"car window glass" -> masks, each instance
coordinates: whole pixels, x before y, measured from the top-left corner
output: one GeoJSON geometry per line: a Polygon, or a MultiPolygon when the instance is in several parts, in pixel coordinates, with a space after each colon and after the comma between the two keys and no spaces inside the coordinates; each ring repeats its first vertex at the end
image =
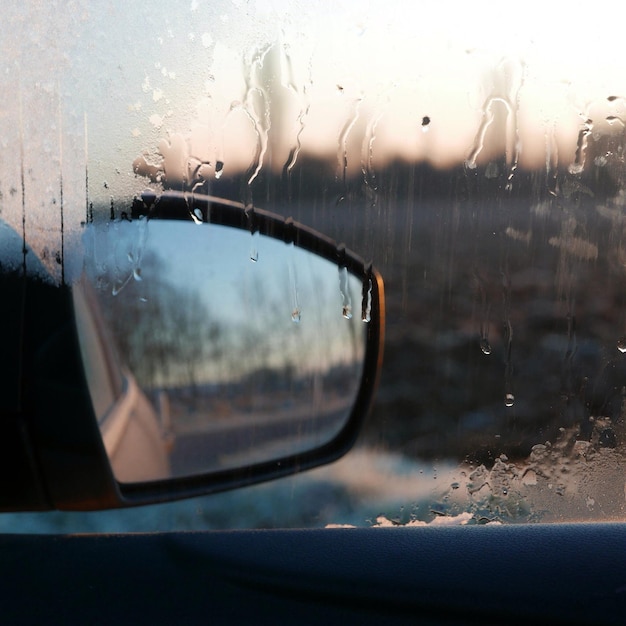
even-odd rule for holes
{"type": "MultiPolygon", "coordinates": [[[[547,4],[541,19],[530,9],[484,3],[413,5],[402,3],[203,2],[191,0],[175,12],[164,2],[141,5],[110,0],[51,7],[32,2],[12,6],[0,30],[2,106],[0,129],[5,154],[0,181],[1,218],[29,245],[25,268],[64,283],[81,275],[85,223],[130,219],[133,201],[146,203],[165,190],[206,192],[290,216],[342,242],[375,264],[387,282],[387,337],[380,389],[356,449],[338,463],[295,477],[208,498],[131,511],[0,518],[0,527],[47,528],[135,529],[463,523],[516,523],[623,519],[625,505],[626,309],[623,289],[626,263],[626,84],[617,4],[608,3],[588,24],[574,11],[547,4]]],[[[95,262],[107,263],[107,251],[94,251],[95,262]]]]}

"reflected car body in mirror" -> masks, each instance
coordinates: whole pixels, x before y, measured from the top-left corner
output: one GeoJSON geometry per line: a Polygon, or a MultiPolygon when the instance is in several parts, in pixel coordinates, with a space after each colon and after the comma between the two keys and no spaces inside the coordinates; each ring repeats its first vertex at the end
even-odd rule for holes
{"type": "Polygon", "coordinates": [[[169,476],[170,470],[165,433],[159,424],[158,415],[130,372],[123,369],[102,318],[94,292],[83,282],[73,288],[76,325],[80,342],[82,360],[104,446],[117,479],[132,477],[135,481],[148,480],[156,476],[169,476]]]}
{"type": "Polygon", "coordinates": [[[120,506],[181,497],[249,484],[328,462],[345,453],[352,445],[371,400],[380,363],[384,321],[382,280],[376,271],[342,246],[303,226],[264,211],[210,197],[169,193],[131,219],[88,224],[85,230],[85,268],[83,276],[71,289],[81,356],[93,411],[114,479],[112,498],[120,506]]]}

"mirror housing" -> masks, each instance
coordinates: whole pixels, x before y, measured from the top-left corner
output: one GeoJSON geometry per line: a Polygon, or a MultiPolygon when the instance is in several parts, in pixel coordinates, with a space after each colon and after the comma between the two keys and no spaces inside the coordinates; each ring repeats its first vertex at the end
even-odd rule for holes
{"type": "MultiPolygon", "coordinates": [[[[130,219],[163,224],[189,221],[189,229],[208,224],[249,232],[255,237],[268,238],[307,252],[328,262],[357,279],[361,289],[361,311],[353,311],[365,330],[358,380],[344,419],[330,436],[314,445],[292,452],[283,446],[279,454],[180,475],[167,476],[164,470],[159,478],[150,473],[145,480],[138,474],[120,481],[107,450],[107,435],[99,425],[94,392],[93,374],[87,371],[84,335],[81,344],[81,330],[85,315],[81,308],[92,295],[77,298],[77,291],[90,294],[81,284],[55,286],[17,276],[16,280],[24,294],[24,357],[22,365],[21,410],[17,412],[11,428],[22,438],[11,450],[29,467],[22,492],[32,494],[26,500],[0,496],[0,509],[5,510],[26,510],[49,509],[84,510],[124,507],[187,498],[244,486],[284,476],[334,461],[348,451],[354,442],[370,405],[377,383],[381,360],[384,330],[384,294],[382,280],[378,272],[353,253],[326,237],[293,221],[265,211],[208,196],[196,196],[172,192],[142,207],[136,202],[130,219]]],[[[122,396],[138,392],[131,377],[122,381],[122,396]]],[[[162,412],[160,426],[163,435],[171,426],[162,412]]],[[[102,307],[90,307],[90,317],[102,307]]],[[[104,350],[111,349],[105,340],[104,350]]]]}

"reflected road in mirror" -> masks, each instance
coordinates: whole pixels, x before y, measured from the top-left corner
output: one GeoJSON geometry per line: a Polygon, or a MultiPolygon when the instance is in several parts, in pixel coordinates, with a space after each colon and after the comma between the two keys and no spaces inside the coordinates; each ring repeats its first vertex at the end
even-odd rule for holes
{"type": "Polygon", "coordinates": [[[144,219],[90,225],[85,234],[85,277],[74,287],[79,335],[87,377],[104,442],[116,478],[121,482],[161,479],[243,467],[305,452],[330,442],[347,422],[361,382],[367,327],[361,320],[362,279],[313,253],[257,233],[214,224],[144,219]],[[110,384],[103,370],[121,380],[118,392],[103,393],[110,384]],[[103,345],[103,354],[95,354],[98,343],[103,345]],[[106,360],[106,367],[92,362],[106,360]]]}

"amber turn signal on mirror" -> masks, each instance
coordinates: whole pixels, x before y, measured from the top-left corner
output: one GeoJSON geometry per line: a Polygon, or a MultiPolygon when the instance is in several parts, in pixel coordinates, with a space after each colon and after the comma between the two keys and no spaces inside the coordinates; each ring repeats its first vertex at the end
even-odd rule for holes
{"type": "Polygon", "coordinates": [[[156,200],[135,205],[129,219],[88,223],[83,232],[84,271],[64,298],[71,316],[61,343],[49,342],[39,354],[46,364],[60,356],[73,362],[72,380],[61,374],[63,386],[46,367],[39,368],[38,386],[45,389],[48,401],[40,404],[33,422],[32,444],[40,461],[42,484],[52,508],[83,509],[122,507],[206,494],[280,477],[338,459],[352,446],[372,400],[382,354],[384,319],[383,281],[377,271],[345,247],[300,224],[265,211],[208,196],[169,193],[156,200]],[[54,429],[46,410],[64,414],[62,425],[54,429]]]}

